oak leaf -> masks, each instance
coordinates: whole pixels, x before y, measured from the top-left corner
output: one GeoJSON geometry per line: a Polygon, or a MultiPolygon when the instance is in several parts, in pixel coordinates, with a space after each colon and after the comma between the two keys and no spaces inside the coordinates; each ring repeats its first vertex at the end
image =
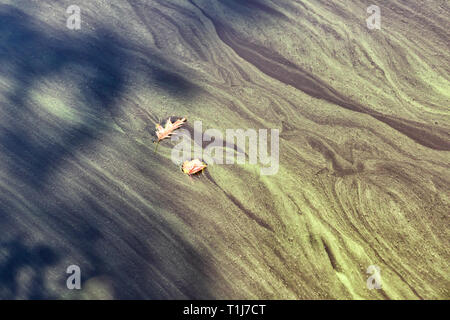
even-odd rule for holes
{"type": "Polygon", "coordinates": [[[162,140],[169,137],[174,133],[173,131],[177,129],[183,125],[186,120],[186,118],[179,119],[172,123],[170,117],[166,122],[166,123],[164,127],[159,124],[160,123],[156,124],[156,135],[158,139],[157,141],[158,143],[162,140]]]}

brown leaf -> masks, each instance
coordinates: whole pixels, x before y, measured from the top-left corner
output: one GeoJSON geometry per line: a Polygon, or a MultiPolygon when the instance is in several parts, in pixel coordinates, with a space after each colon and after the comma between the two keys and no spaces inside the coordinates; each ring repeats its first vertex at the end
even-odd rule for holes
{"type": "Polygon", "coordinates": [[[156,134],[158,138],[158,142],[166,138],[170,137],[173,133],[173,131],[181,127],[186,120],[186,118],[179,119],[177,120],[173,123],[171,122],[170,117],[166,122],[165,126],[164,127],[159,124],[156,124],[156,134]]]}
{"type": "Polygon", "coordinates": [[[182,166],[182,168],[183,172],[189,175],[193,175],[194,174],[201,171],[207,167],[207,164],[206,164],[198,159],[196,159],[189,161],[185,161],[182,166]]]}

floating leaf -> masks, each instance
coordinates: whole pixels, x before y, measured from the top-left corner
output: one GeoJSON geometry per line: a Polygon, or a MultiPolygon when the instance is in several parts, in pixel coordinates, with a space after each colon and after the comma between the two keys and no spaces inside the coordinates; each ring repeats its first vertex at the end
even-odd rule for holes
{"type": "Polygon", "coordinates": [[[156,124],[156,134],[158,139],[157,141],[158,143],[162,140],[169,137],[174,133],[172,132],[180,127],[181,127],[186,120],[186,118],[179,119],[177,120],[173,123],[171,122],[170,117],[166,122],[166,123],[164,127],[159,124],[160,123],[156,124]]]}
{"type": "Polygon", "coordinates": [[[189,161],[185,161],[182,166],[182,169],[184,173],[188,175],[192,175],[196,173],[201,171],[207,167],[207,164],[206,164],[198,159],[196,159],[189,161]]]}

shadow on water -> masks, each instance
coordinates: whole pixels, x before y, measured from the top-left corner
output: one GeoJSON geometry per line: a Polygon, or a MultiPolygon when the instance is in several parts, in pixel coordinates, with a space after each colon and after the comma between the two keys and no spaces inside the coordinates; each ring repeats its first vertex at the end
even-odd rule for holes
{"type": "MultiPolygon", "coordinates": [[[[170,241],[161,234],[153,224],[142,222],[141,214],[121,199],[114,199],[114,211],[106,210],[99,199],[82,201],[66,201],[62,203],[55,191],[48,188],[50,175],[79,149],[107,132],[111,117],[127,87],[133,85],[127,81],[126,71],[136,60],[126,52],[135,45],[125,41],[106,29],[98,31],[94,34],[78,36],[68,31],[57,30],[13,7],[0,4],[0,55],[1,81],[8,82],[0,93],[3,97],[0,103],[0,159],[2,167],[20,188],[20,193],[31,205],[30,212],[24,212],[24,207],[11,205],[13,197],[4,192],[0,196],[0,298],[17,298],[19,289],[18,276],[23,267],[31,267],[33,276],[27,291],[27,298],[43,299],[55,297],[45,285],[45,269],[74,254],[83,256],[83,279],[106,275],[113,280],[113,297],[118,298],[160,298],[175,297],[181,291],[164,289],[163,283],[168,279],[158,279],[165,271],[155,272],[153,279],[145,279],[150,267],[164,268],[156,262],[165,259],[166,254],[157,249],[167,247],[170,241]],[[76,124],[68,124],[47,113],[38,113],[33,103],[32,90],[49,78],[61,76],[74,65],[80,77],[75,77],[75,89],[63,81],[63,88],[77,92],[78,103],[82,103],[87,112],[82,112],[76,124]],[[31,238],[36,222],[40,230],[48,228],[48,233],[43,236],[53,246],[41,245],[42,239],[33,245],[25,244],[18,236],[25,231],[31,238]],[[140,216],[126,226],[120,224],[116,216],[140,216]],[[152,239],[155,243],[150,248],[146,238],[153,233],[152,239]],[[111,229],[104,227],[112,221],[116,221],[111,229]],[[56,236],[60,245],[54,245],[56,236]],[[15,216],[21,216],[19,224],[15,216]]],[[[151,66],[146,62],[142,68],[142,77],[148,78],[150,73],[149,85],[155,85],[164,89],[170,94],[190,94],[196,88],[177,73],[170,71],[173,67],[160,58],[164,66],[151,66]]],[[[193,259],[196,269],[202,269],[201,258],[189,244],[174,230],[167,230],[177,237],[178,245],[186,252],[185,259],[188,263],[193,259]]],[[[174,275],[184,282],[202,281],[194,274],[174,275]]],[[[181,297],[188,296],[194,298],[200,296],[187,288],[181,297]]],[[[65,266],[61,271],[61,277],[65,278],[65,266]]],[[[207,297],[207,288],[203,287],[204,292],[203,297],[207,297]]]]}
{"type": "Polygon", "coordinates": [[[78,125],[66,130],[61,130],[58,123],[49,123],[39,118],[27,103],[30,98],[30,90],[38,83],[53,75],[60,73],[67,66],[76,65],[94,71],[94,75],[87,75],[89,87],[80,88],[83,93],[82,100],[88,104],[90,113],[105,114],[115,107],[114,98],[120,95],[124,87],[124,80],[121,64],[125,63],[126,57],[117,47],[115,37],[105,31],[101,31],[93,37],[82,38],[66,37],[56,34],[50,36],[38,30],[43,27],[21,11],[7,8],[0,11],[0,35],[3,41],[0,53],[0,64],[7,67],[6,76],[13,81],[14,88],[9,95],[9,102],[2,104],[2,113],[6,113],[9,123],[1,128],[0,143],[2,150],[10,159],[11,171],[21,175],[22,179],[36,186],[43,182],[51,169],[58,165],[61,160],[72,151],[102,132],[94,129],[95,119],[84,112],[78,125]],[[52,134],[58,136],[58,142],[51,138],[52,134]]]}
{"type": "Polygon", "coordinates": [[[0,259],[0,297],[3,299],[15,299],[23,286],[30,288],[27,297],[31,299],[47,299],[54,298],[46,292],[45,283],[45,272],[47,268],[57,263],[59,259],[59,255],[54,250],[48,246],[40,244],[31,247],[24,244],[23,239],[17,238],[7,242],[0,242],[0,251],[3,255],[0,259]],[[26,283],[19,283],[19,274],[24,268],[28,266],[26,283]]]}
{"type": "MultiPolygon", "coordinates": [[[[0,49],[0,64],[4,67],[3,75],[13,80],[14,88],[8,97],[9,102],[2,105],[2,113],[6,113],[10,122],[8,126],[2,126],[0,130],[2,151],[11,157],[11,171],[21,175],[29,183],[36,185],[42,182],[52,168],[73,150],[100,134],[98,119],[108,117],[117,106],[116,102],[121,96],[126,86],[124,68],[131,65],[133,61],[122,48],[131,46],[107,30],[97,31],[95,35],[80,37],[55,31],[49,26],[44,27],[40,21],[36,21],[21,11],[7,7],[0,10],[0,35],[3,43],[0,49]],[[85,80],[78,84],[83,96],[78,98],[89,106],[89,113],[83,112],[80,124],[62,132],[62,137],[58,124],[47,123],[38,117],[27,104],[30,90],[38,83],[74,65],[80,66],[86,70],[85,80]],[[59,135],[57,142],[45,136],[47,132],[59,135]],[[33,137],[42,134],[38,139],[46,143],[33,143],[33,137]],[[37,131],[35,121],[42,121],[37,131]],[[97,118],[91,116],[96,113],[97,118]]],[[[197,87],[176,73],[171,71],[171,65],[159,56],[158,61],[166,68],[145,64],[143,68],[144,77],[149,78],[149,85],[155,85],[164,89],[170,94],[184,96],[196,91],[197,87]]]]}

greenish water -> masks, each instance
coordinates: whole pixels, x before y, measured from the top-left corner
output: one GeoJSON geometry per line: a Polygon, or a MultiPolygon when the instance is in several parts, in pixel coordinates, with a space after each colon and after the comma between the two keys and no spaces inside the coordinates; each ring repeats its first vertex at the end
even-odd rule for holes
{"type": "Polygon", "coordinates": [[[94,298],[183,299],[449,299],[449,154],[450,144],[448,24],[449,5],[443,1],[381,2],[381,30],[366,29],[368,1],[337,3],[330,1],[199,1],[80,1],[82,22],[80,31],[66,29],[66,5],[44,0],[31,4],[26,1],[0,1],[0,299],[90,299],[94,298]],[[263,177],[260,164],[209,165],[204,174],[189,179],[170,159],[175,142],[163,140],[154,152],[154,124],[172,115],[189,119],[184,127],[192,133],[194,121],[201,121],[204,129],[280,129],[279,172],[263,177]],[[66,267],[73,264],[81,266],[83,290],[71,291],[66,288],[66,267]],[[368,290],[366,283],[370,264],[381,267],[382,290],[368,290]]]}

